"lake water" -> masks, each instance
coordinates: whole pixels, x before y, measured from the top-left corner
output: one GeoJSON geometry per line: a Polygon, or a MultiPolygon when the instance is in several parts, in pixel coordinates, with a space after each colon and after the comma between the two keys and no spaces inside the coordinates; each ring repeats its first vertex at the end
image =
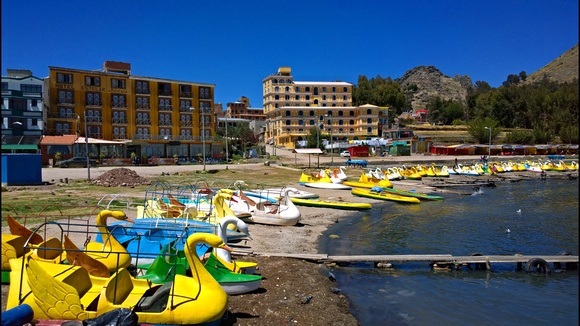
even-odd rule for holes
{"type": "MultiPolygon", "coordinates": [[[[548,179],[498,183],[496,188],[484,188],[472,195],[444,194],[445,200],[440,202],[422,202],[418,205],[405,205],[387,202],[375,203],[369,212],[358,212],[328,229],[321,241],[319,251],[331,255],[400,254],[438,254],[469,255],[473,253],[488,255],[512,255],[519,252],[528,255],[554,255],[565,250],[578,256],[579,239],[578,208],[578,181],[548,179]],[[331,234],[340,235],[338,239],[329,238],[331,234]]],[[[557,325],[578,325],[579,294],[578,269],[547,275],[516,271],[515,264],[493,263],[491,271],[479,270],[439,271],[431,269],[428,263],[395,263],[394,269],[378,269],[368,262],[330,269],[339,287],[351,302],[351,311],[362,325],[409,325],[450,324],[469,325],[516,324],[537,325],[551,323],[557,325]]]]}

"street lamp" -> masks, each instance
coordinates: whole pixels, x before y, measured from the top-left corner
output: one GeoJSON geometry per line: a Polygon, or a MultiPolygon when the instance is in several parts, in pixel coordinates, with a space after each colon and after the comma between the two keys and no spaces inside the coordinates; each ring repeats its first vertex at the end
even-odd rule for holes
{"type": "Polygon", "coordinates": [[[491,143],[492,131],[492,127],[485,127],[486,130],[489,130],[489,140],[488,155],[489,159],[491,156],[491,143]]]}
{"type": "MultiPolygon", "coordinates": [[[[205,143],[205,118],[204,114],[205,112],[205,108],[200,108],[200,114],[201,120],[200,118],[202,129],[202,150],[203,168],[204,173],[206,170],[206,162],[205,143]]],[[[195,108],[194,107],[190,107],[190,111],[194,112],[195,108]]]]}
{"type": "MultiPolygon", "coordinates": [[[[317,148],[320,149],[320,134],[321,130],[323,127],[323,122],[322,124],[323,118],[323,117],[321,114],[319,117],[319,122],[317,126],[317,148]]],[[[320,154],[318,154],[318,157],[317,168],[319,168],[319,162],[320,154]]]]}
{"type": "Polygon", "coordinates": [[[90,166],[89,149],[88,132],[87,117],[87,113],[86,108],[84,114],[85,114],[84,118],[85,122],[85,144],[86,156],[87,174],[87,178],[89,182],[91,180],[90,173],[90,166]]]}
{"type": "Polygon", "coordinates": [[[228,119],[228,113],[230,113],[226,111],[225,118],[225,143],[226,149],[225,147],[226,159],[226,163],[227,165],[229,161],[228,156],[229,158],[228,151],[228,122],[227,117],[228,119]]]}
{"type": "Polygon", "coordinates": [[[326,114],[325,116],[329,118],[328,121],[330,136],[330,147],[331,153],[330,151],[331,159],[331,163],[333,163],[333,146],[332,129],[332,124],[330,118],[333,116],[330,114],[326,114]]]}

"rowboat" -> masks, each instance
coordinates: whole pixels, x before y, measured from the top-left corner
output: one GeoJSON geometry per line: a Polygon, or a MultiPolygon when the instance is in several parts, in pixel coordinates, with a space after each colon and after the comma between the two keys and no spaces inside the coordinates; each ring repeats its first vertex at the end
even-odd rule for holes
{"type": "Polygon", "coordinates": [[[371,209],[372,205],[370,203],[356,202],[338,201],[315,199],[309,199],[291,198],[291,200],[294,204],[303,206],[314,207],[329,208],[347,210],[364,210],[371,209]]]}
{"type": "Polygon", "coordinates": [[[387,192],[384,189],[376,187],[378,188],[365,189],[361,188],[353,188],[351,191],[352,194],[358,196],[376,199],[382,200],[393,201],[401,203],[420,203],[419,198],[413,197],[404,196],[387,192]]]}
{"type": "Polygon", "coordinates": [[[192,250],[201,241],[215,247],[227,248],[218,236],[210,234],[196,233],[188,238],[185,250],[192,273],[191,277],[176,275],[174,281],[163,285],[133,278],[127,269],[121,268],[108,278],[91,276],[84,267],[49,263],[28,259],[10,259],[12,271],[10,275],[12,284],[18,285],[10,287],[6,305],[7,309],[23,304],[28,304],[34,312],[34,318],[42,319],[86,320],[120,308],[130,309],[137,314],[140,323],[161,324],[200,324],[220,321],[227,308],[228,298],[226,293],[215,279],[208,273],[192,250]]]}

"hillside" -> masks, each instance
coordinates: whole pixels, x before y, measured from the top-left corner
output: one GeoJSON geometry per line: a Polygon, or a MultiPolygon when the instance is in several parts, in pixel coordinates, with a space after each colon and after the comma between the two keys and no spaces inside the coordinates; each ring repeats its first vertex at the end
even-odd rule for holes
{"type": "Polygon", "coordinates": [[[414,91],[409,91],[407,96],[411,96],[411,105],[414,110],[424,110],[426,106],[431,98],[438,96],[445,100],[454,100],[466,105],[466,100],[469,88],[473,88],[471,79],[467,76],[457,76],[452,78],[443,74],[440,70],[433,66],[420,66],[407,71],[399,80],[400,84],[403,89],[414,89],[414,91]]]}
{"type": "Polygon", "coordinates": [[[570,82],[579,77],[579,63],[578,44],[542,68],[528,76],[525,82],[526,84],[537,82],[547,77],[550,80],[558,82],[570,82]]]}
{"type": "MultiPolygon", "coordinates": [[[[436,96],[438,96],[445,100],[454,100],[465,105],[468,93],[474,88],[471,78],[468,76],[458,76],[450,77],[444,74],[437,68],[433,66],[419,66],[407,71],[398,81],[402,88],[406,90],[407,97],[410,97],[411,106],[414,111],[425,109],[430,99],[436,96]]],[[[525,83],[532,83],[540,81],[545,77],[553,81],[560,82],[568,82],[578,78],[579,72],[579,67],[578,44],[542,68],[528,76],[525,83]]]]}

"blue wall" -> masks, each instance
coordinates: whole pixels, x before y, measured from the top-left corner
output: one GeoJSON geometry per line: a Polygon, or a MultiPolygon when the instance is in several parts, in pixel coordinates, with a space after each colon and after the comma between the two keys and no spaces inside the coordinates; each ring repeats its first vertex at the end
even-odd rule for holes
{"type": "Polygon", "coordinates": [[[42,184],[42,162],[40,154],[2,154],[1,165],[2,183],[9,186],[16,185],[35,185],[42,184]]]}

